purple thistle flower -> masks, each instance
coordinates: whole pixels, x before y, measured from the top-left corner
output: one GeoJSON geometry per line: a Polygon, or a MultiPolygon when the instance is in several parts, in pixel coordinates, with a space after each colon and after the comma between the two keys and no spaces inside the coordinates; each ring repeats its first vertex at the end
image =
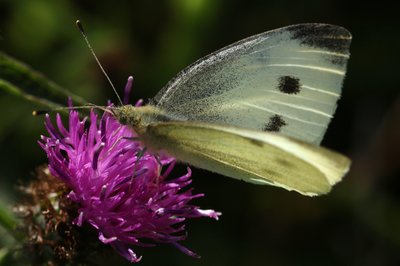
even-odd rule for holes
{"type": "Polygon", "coordinates": [[[48,155],[50,173],[64,181],[71,190],[68,196],[71,200],[79,204],[78,216],[73,222],[80,227],[85,221],[98,230],[99,238],[104,244],[109,244],[120,254],[133,263],[141,260],[131,249],[132,245],[148,247],[157,243],[169,243],[188,255],[198,257],[197,255],[179,243],[186,238],[184,221],[188,218],[209,217],[217,220],[220,213],[210,210],[203,210],[196,206],[189,204],[192,199],[204,196],[203,194],[193,194],[191,189],[187,188],[191,181],[191,171],[188,167],[187,174],[178,178],[167,178],[173,168],[175,163],[174,159],[169,157],[159,158],[145,151],[139,142],[135,140],[136,134],[129,128],[121,124],[108,113],[104,113],[100,119],[94,111],[90,111],[90,122],[85,118],[81,121],[77,111],[70,111],[68,128],[64,127],[59,113],[56,117],[56,126],[52,124],[49,115],[45,117],[45,125],[50,137],[41,136],[40,145],[48,155]]]}

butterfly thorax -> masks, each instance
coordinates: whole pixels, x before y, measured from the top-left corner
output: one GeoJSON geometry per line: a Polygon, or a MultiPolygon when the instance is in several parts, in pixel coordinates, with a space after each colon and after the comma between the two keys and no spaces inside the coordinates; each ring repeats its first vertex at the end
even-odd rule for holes
{"type": "Polygon", "coordinates": [[[146,130],[147,126],[153,123],[172,120],[158,108],[154,106],[150,105],[143,106],[137,107],[130,105],[124,105],[122,106],[113,108],[113,112],[114,116],[121,124],[130,126],[139,134],[143,134],[146,130]]]}

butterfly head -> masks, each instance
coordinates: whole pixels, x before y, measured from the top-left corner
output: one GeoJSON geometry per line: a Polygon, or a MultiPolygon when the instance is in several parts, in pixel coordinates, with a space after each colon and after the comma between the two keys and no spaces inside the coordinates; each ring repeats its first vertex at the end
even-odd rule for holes
{"type": "Polygon", "coordinates": [[[139,134],[145,131],[146,127],[153,122],[160,120],[160,113],[155,107],[150,105],[137,107],[130,105],[123,105],[121,106],[112,108],[113,115],[121,124],[130,126],[139,134]]]}
{"type": "Polygon", "coordinates": [[[122,106],[111,108],[113,115],[121,124],[130,126],[135,127],[140,124],[141,120],[141,118],[139,112],[137,112],[138,107],[135,107],[131,105],[122,105],[122,106]]]}

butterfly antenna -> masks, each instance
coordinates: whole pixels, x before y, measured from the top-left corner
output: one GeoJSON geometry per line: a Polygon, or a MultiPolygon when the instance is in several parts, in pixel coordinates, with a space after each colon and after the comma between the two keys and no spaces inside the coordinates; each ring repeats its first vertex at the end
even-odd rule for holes
{"type": "Polygon", "coordinates": [[[32,115],[37,116],[43,115],[51,112],[66,111],[82,109],[94,109],[92,108],[100,109],[106,112],[113,114],[109,107],[99,106],[95,105],[91,105],[89,106],[84,106],[66,107],[62,107],[45,110],[34,110],[32,113],[32,115]]]}
{"type": "Polygon", "coordinates": [[[104,69],[94,51],[89,41],[87,36],[84,31],[82,23],[78,20],[77,19],[76,24],[84,39],[88,47],[96,61],[101,70],[107,79],[117,97],[121,105],[123,105],[123,103],[113,84],[111,80],[104,69]]]}

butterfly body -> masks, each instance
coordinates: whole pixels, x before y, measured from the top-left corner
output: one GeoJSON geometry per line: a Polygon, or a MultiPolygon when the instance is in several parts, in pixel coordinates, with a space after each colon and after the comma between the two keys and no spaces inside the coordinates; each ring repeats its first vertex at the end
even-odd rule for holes
{"type": "Polygon", "coordinates": [[[334,184],[338,182],[349,169],[350,161],[347,157],[319,146],[325,132],[336,108],[349,56],[350,33],[342,27],[325,24],[299,24],[256,35],[235,43],[197,61],[181,72],[162,89],[151,101],[149,105],[141,107],[125,106],[114,108],[113,113],[119,121],[132,127],[147,147],[156,152],[162,150],[182,161],[224,175],[254,183],[274,185],[309,196],[327,193],[334,184]]]}
{"type": "Polygon", "coordinates": [[[172,117],[169,117],[163,112],[159,109],[151,105],[141,106],[124,105],[119,107],[115,107],[111,109],[114,116],[118,119],[121,124],[131,126],[134,130],[134,131],[140,135],[145,134],[147,127],[151,124],[155,122],[164,122],[174,120],[172,117]]]}

